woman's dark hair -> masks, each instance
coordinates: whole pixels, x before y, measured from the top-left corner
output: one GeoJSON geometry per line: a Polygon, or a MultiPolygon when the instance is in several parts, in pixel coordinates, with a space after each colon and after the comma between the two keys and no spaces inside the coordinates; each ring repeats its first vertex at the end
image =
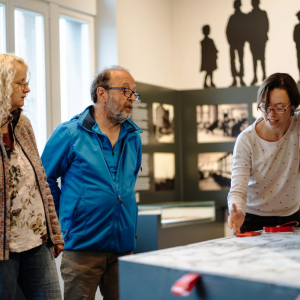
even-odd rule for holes
{"type": "Polygon", "coordinates": [[[264,100],[266,109],[269,105],[269,100],[270,92],[275,89],[282,89],[286,91],[288,95],[291,102],[291,106],[295,108],[294,109],[298,107],[300,103],[300,96],[298,88],[296,83],[292,77],[288,74],[284,73],[274,73],[265,79],[260,87],[258,91],[257,98],[257,106],[259,106],[264,100]]]}

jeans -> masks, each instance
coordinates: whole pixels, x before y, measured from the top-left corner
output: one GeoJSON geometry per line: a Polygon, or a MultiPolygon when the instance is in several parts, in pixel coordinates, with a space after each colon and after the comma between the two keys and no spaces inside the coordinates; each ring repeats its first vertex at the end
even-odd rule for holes
{"type": "Polygon", "coordinates": [[[125,255],[132,254],[131,252],[120,254],[86,251],[68,251],[64,250],[61,265],[61,272],[64,283],[64,299],[81,300],[94,300],[96,291],[98,286],[100,287],[100,291],[103,297],[103,300],[119,300],[118,260],[118,257],[125,255]]]}
{"type": "Polygon", "coordinates": [[[290,222],[294,221],[298,221],[300,226],[300,210],[297,211],[297,212],[289,216],[280,216],[282,217],[272,216],[268,217],[264,216],[259,216],[247,213],[246,212],[245,220],[242,226],[241,227],[241,232],[253,231],[262,230],[264,226],[265,227],[281,225],[290,222]]]}
{"type": "Polygon", "coordinates": [[[0,300],[14,300],[18,283],[27,300],[62,300],[61,293],[56,266],[51,246],[43,243],[42,245],[20,253],[9,252],[9,260],[0,261],[0,300]]]}

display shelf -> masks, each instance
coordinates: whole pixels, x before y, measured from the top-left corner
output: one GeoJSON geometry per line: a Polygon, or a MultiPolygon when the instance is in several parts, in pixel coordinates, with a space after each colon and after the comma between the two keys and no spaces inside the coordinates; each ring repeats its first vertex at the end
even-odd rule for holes
{"type": "Polygon", "coordinates": [[[215,205],[214,201],[206,201],[204,202],[188,202],[166,203],[160,203],[153,205],[139,205],[139,215],[160,215],[160,221],[162,228],[181,226],[207,222],[215,222],[215,205]]]}

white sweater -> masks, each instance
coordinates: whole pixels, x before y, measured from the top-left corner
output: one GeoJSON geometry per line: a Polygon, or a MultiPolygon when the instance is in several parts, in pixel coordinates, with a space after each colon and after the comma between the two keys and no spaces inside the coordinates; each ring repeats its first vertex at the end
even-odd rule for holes
{"type": "Polygon", "coordinates": [[[231,187],[228,196],[228,206],[230,211],[233,203],[237,204],[237,209],[242,211],[244,215],[247,213],[263,216],[288,216],[294,213],[299,209],[300,191],[300,171],[299,164],[300,134],[300,113],[296,113],[293,117],[289,128],[283,137],[278,142],[268,142],[260,138],[255,131],[255,125],[262,120],[261,118],[243,131],[238,137],[234,148],[232,170],[231,187]]]}

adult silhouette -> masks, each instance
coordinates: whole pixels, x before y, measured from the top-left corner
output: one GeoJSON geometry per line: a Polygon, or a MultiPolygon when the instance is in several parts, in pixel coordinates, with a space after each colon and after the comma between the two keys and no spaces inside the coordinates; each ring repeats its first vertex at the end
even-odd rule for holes
{"type": "Polygon", "coordinates": [[[230,46],[230,54],[231,72],[233,79],[232,86],[237,86],[237,82],[236,77],[240,77],[240,86],[246,86],[243,80],[244,72],[244,64],[243,60],[244,56],[244,45],[246,41],[246,37],[247,31],[246,32],[247,24],[247,15],[241,12],[240,8],[241,6],[241,0],[237,0],[233,2],[235,11],[233,15],[230,16],[227,27],[226,32],[227,39],[230,46]],[[236,54],[238,54],[239,62],[239,73],[237,70],[235,62],[236,54]]]}
{"type": "Polygon", "coordinates": [[[254,77],[251,85],[255,85],[257,82],[257,63],[260,59],[263,75],[263,81],[266,77],[265,62],[265,48],[268,37],[269,23],[267,13],[259,8],[260,0],[252,0],[253,10],[247,15],[248,21],[247,19],[248,27],[248,41],[250,45],[250,49],[252,53],[253,59],[253,67],[254,77]]]}
{"type": "Polygon", "coordinates": [[[208,77],[210,77],[210,87],[214,88],[216,86],[213,82],[213,71],[217,69],[217,62],[216,64],[218,50],[217,50],[215,45],[212,39],[208,37],[209,33],[210,33],[210,29],[209,25],[205,25],[202,29],[203,35],[204,33],[204,38],[201,42],[201,65],[200,72],[202,71],[206,71],[206,73],[204,81],[204,88],[209,88],[207,81],[208,77]]]}
{"type": "MultiPolygon", "coordinates": [[[[297,57],[298,61],[298,66],[299,74],[300,76],[300,11],[296,14],[297,18],[298,16],[299,24],[295,25],[294,32],[294,33],[293,37],[296,44],[297,57]]],[[[300,83],[300,77],[299,75],[299,79],[298,83],[300,83]]]]}

